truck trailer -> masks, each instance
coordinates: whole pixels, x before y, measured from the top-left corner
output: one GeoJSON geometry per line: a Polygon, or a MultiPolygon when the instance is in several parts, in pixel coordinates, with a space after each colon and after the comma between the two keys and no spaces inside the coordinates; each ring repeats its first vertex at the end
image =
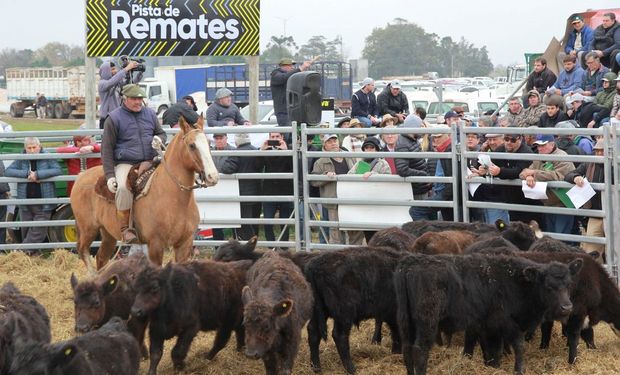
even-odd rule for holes
{"type": "MultiPolygon", "coordinates": [[[[204,65],[170,66],[154,67],[154,77],[144,79],[139,83],[147,93],[148,101],[148,106],[160,114],[184,96],[199,92],[204,93],[206,103],[210,104],[214,99],[216,91],[224,86],[232,91],[234,102],[240,107],[249,104],[249,77],[248,64],[206,64],[204,65]]],[[[323,98],[334,98],[337,106],[349,104],[352,93],[352,77],[350,64],[341,62],[320,61],[313,64],[311,70],[320,73],[322,78],[321,91],[323,98]]],[[[270,74],[277,67],[273,64],[259,64],[259,102],[272,100],[270,85],[270,74]]]]}
{"type": "Polygon", "coordinates": [[[10,113],[12,117],[23,117],[25,111],[33,109],[38,94],[44,94],[48,103],[46,113],[47,118],[67,118],[71,116],[78,117],[85,115],[85,66],[77,66],[73,67],[31,68],[6,68],[6,78],[8,99],[16,101],[10,105],[10,113]]]}

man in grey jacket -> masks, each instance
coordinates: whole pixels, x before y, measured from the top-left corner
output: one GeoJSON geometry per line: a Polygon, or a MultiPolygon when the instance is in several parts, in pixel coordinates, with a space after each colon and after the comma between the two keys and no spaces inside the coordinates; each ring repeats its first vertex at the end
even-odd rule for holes
{"type": "Polygon", "coordinates": [[[245,119],[241,114],[239,108],[232,102],[232,92],[226,88],[220,88],[215,95],[215,100],[208,108],[206,113],[207,125],[210,127],[232,126],[239,125],[250,125],[250,122],[245,119]]]}
{"type": "MultiPolygon", "coordinates": [[[[119,70],[112,61],[104,62],[100,67],[99,73],[100,77],[98,85],[98,91],[100,102],[99,114],[100,120],[100,129],[103,129],[105,120],[108,114],[120,106],[121,102],[120,92],[122,88],[125,77],[134,69],[138,66],[138,62],[130,60],[125,68],[119,70]]],[[[134,84],[138,82],[142,79],[142,72],[138,72],[132,80],[134,84]]]]}

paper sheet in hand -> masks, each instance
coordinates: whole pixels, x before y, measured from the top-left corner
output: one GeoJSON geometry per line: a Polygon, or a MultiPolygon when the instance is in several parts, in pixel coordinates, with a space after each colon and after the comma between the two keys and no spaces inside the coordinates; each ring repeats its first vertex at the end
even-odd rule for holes
{"type": "Polygon", "coordinates": [[[596,193],[587,179],[584,178],[584,186],[580,187],[576,185],[567,192],[567,196],[569,197],[573,204],[576,208],[580,208],[582,206],[592,198],[596,193]]]}
{"type": "Polygon", "coordinates": [[[482,154],[478,155],[478,161],[481,165],[482,166],[487,168],[491,166],[491,159],[489,155],[485,154],[482,154]]]}
{"type": "Polygon", "coordinates": [[[536,182],[533,189],[527,186],[525,179],[522,182],[522,190],[524,194],[525,198],[534,199],[548,199],[546,192],[547,186],[547,182],[536,182]]]}
{"type": "MultiPolygon", "coordinates": [[[[470,193],[472,196],[473,197],[476,191],[481,185],[481,183],[469,183],[468,185],[468,189],[470,193]]],[[[471,171],[472,170],[467,169],[467,175],[468,177],[473,174],[471,171]]]]}

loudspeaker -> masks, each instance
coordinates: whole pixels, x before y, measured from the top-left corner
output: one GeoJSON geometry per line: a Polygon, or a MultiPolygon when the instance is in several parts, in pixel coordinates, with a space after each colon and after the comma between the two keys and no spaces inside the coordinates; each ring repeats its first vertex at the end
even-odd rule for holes
{"type": "Polygon", "coordinates": [[[321,86],[321,76],[318,72],[305,71],[296,73],[289,77],[287,84],[287,105],[289,121],[297,121],[297,123],[305,123],[309,125],[316,125],[320,123],[321,119],[321,101],[322,97],[320,92],[321,86]]]}

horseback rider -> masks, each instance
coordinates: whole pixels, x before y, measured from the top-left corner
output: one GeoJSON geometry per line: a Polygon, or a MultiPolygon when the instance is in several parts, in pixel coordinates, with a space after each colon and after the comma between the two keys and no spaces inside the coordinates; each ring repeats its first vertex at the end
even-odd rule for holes
{"type": "Polygon", "coordinates": [[[127,177],[133,165],[146,161],[152,160],[157,154],[155,150],[160,148],[166,140],[166,135],[158,120],[155,112],[144,105],[143,100],[146,96],[142,88],[135,84],[129,84],[124,86],[121,92],[123,96],[123,102],[121,106],[109,113],[104,123],[104,130],[101,149],[105,177],[109,191],[115,194],[115,200],[117,211],[117,217],[121,225],[122,241],[126,243],[138,243],[137,235],[130,225],[130,216],[134,195],[127,187],[127,177]]]}

